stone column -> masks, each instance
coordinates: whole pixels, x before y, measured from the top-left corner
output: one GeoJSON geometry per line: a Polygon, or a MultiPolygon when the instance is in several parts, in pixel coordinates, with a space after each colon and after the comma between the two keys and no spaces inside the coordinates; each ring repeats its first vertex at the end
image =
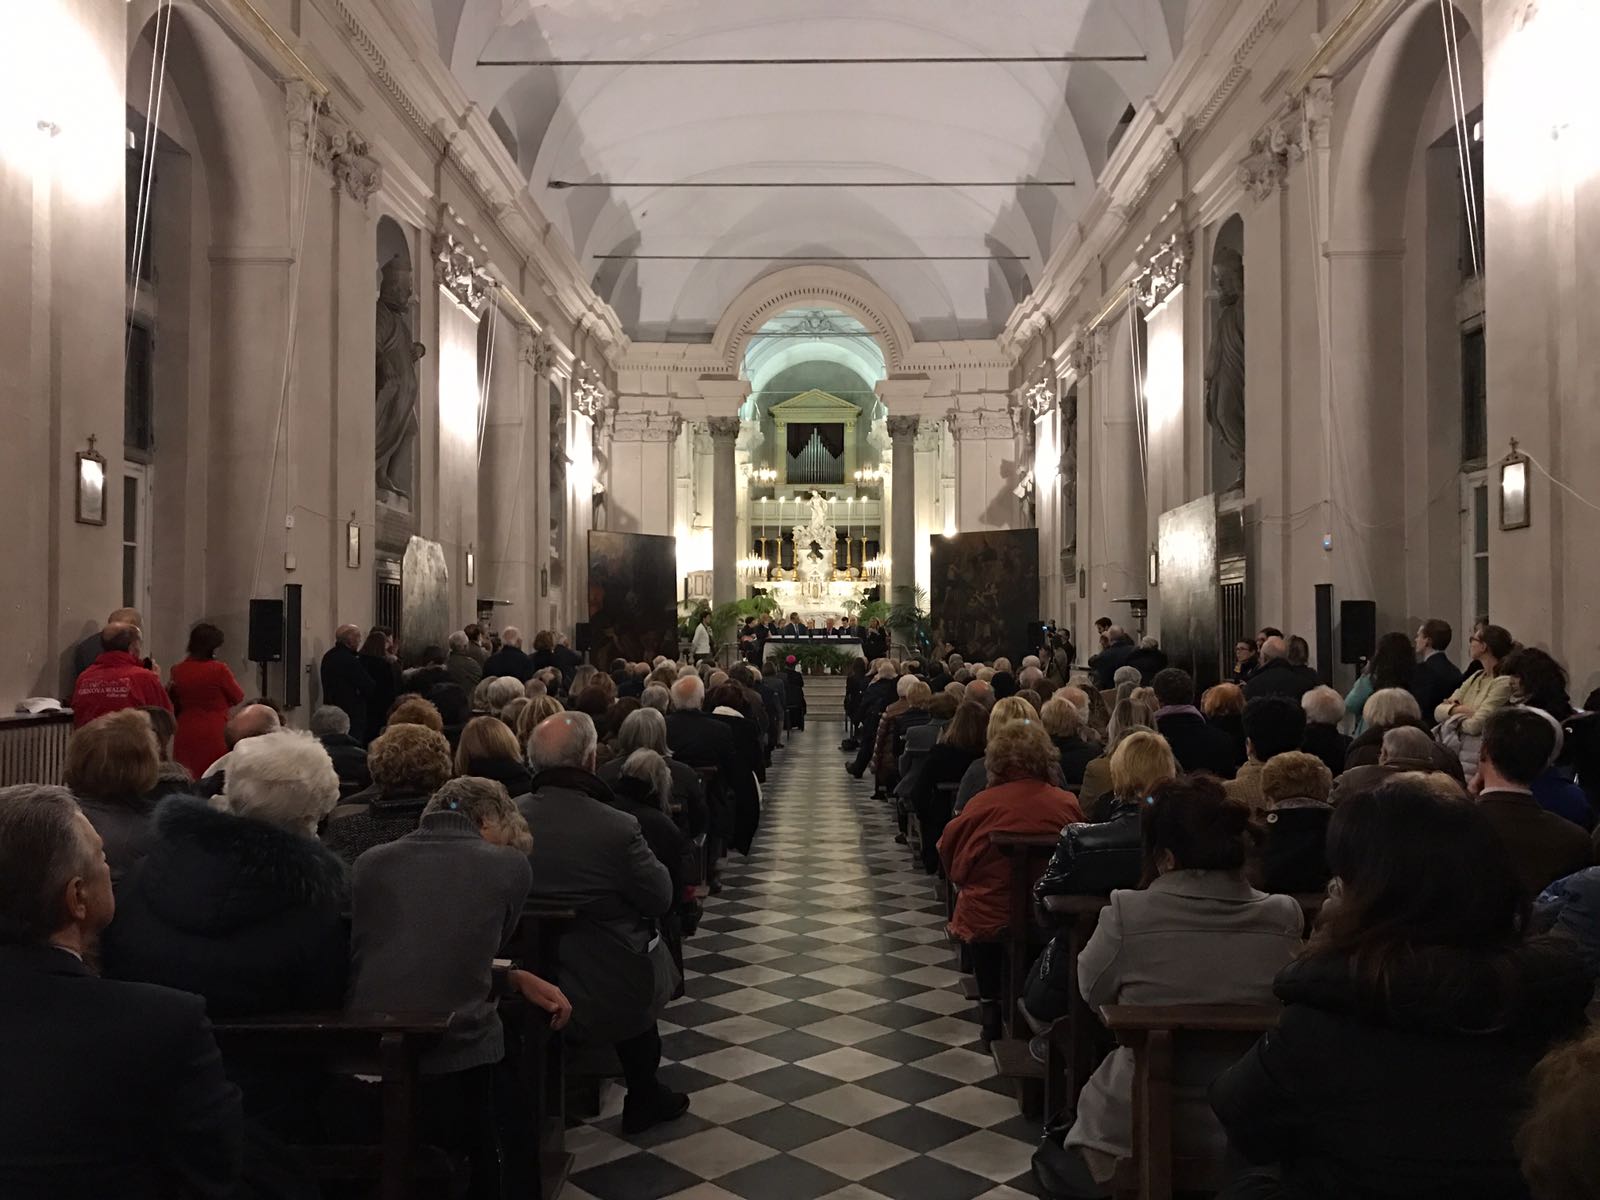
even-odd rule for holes
{"type": "Polygon", "coordinates": [[[890,600],[896,603],[911,603],[916,585],[916,540],[915,441],[920,418],[914,416],[890,416],[886,422],[892,445],[891,470],[891,531],[890,536],[891,582],[890,600]]]}
{"type": "Polygon", "coordinates": [[[735,465],[735,448],[741,425],[739,417],[710,417],[707,422],[714,444],[713,473],[713,605],[721,605],[738,599],[737,480],[735,465]]]}
{"type": "Polygon", "coordinates": [[[527,630],[533,618],[533,597],[538,580],[529,560],[534,539],[530,530],[532,503],[538,478],[529,394],[532,372],[525,359],[533,334],[492,303],[485,319],[495,321],[486,400],[485,435],[479,466],[478,595],[508,603],[494,612],[495,627],[511,625],[527,630]]]}

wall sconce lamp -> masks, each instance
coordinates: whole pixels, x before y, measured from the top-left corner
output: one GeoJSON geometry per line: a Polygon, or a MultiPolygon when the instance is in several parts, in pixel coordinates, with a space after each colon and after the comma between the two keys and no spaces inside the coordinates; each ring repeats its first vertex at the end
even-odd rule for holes
{"type": "Polygon", "coordinates": [[[1518,450],[1517,439],[1511,438],[1509,453],[1500,461],[1499,470],[1500,516],[1498,525],[1502,531],[1527,528],[1531,523],[1529,485],[1529,457],[1518,450]]]}
{"type": "Polygon", "coordinates": [[[75,520],[79,523],[103,526],[107,523],[106,506],[107,459],[95,449],[97,436],[89,435],[87,450],[76,452],[75,459],[75,520]]]}
{"type": "Polygon", "coordinates": [[[1160,585],[1160,554],[1158,545],[1152,544],[1149,554],[1148,582],[1152,588],[1160,585]]]}
{"type": "Polygon", "coordinates": [[[475,555],[473,544],[469,544],[465,556],[465,581],[468,586],[475,585],[475,555]]]}
{"type": "Polygon", "coordinates": [[[347,568],[352,569],[360,568],[361,562],[361,527],[353,510],[346,528],[346,546],[347,568]]]}

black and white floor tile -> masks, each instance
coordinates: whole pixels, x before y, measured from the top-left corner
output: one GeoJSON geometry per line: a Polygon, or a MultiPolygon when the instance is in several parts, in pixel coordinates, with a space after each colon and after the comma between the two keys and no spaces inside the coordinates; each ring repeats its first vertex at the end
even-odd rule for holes
{"type": "Polygon", "coordinates": [[[1036,1194],[1028,1166],[1039,1130],[1019,1112],[980,1046],[973,1003],[963,998],[930,878],[911,869],[906,847],[895,844],[891,809],[845,773],[837,724],[813,722],[776,757],[754,854],[727,860],[722,895],[712,899],[686,954],[688,996],[669,1007],[662,1022],[665,1082],[692,1095],[686,1117],[630,1139],[620,1129],[621,1091],[613,1090],[600,1119],[568,1132],[568,1146],[577,1157],[565,1196],[580,1200],[1006,1200],[1036,1194]]]}

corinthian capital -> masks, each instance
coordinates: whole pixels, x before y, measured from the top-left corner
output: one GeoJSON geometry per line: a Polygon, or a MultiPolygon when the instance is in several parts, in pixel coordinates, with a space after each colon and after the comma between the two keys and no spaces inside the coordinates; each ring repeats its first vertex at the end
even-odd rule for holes
{"type": "Polygon", "coordinates": [[[888,416],[886,423],[887,431],[891,438],[896,440],[915,437],[919,426],[919,418],[914,415],[908,416],[888,416]]]}
{"type": "Polygon", "coordinates": [[[736,416],[717,416],[708,418],[707,423],[708,430],[713,440],[719,443],[725,442],[731,444],[737,440],[743,422],[736,416]]]}

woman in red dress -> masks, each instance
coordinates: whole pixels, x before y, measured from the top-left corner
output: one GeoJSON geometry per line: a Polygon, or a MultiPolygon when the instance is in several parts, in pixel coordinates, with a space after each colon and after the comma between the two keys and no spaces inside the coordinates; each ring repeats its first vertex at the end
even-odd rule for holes
{"type": "Polygon", "coordinates": [[[223,632],[213,624],[202,623],[195,626],[190,635],[186,658],[172,668],[169,689],[177,713],[177,729],[173,749],[174,758],[198,781],[208,767],[225,753],[224,729],[231,707],[243,700],[243,691],[228,666],[213,657],[224,641],[223,632]]]}

